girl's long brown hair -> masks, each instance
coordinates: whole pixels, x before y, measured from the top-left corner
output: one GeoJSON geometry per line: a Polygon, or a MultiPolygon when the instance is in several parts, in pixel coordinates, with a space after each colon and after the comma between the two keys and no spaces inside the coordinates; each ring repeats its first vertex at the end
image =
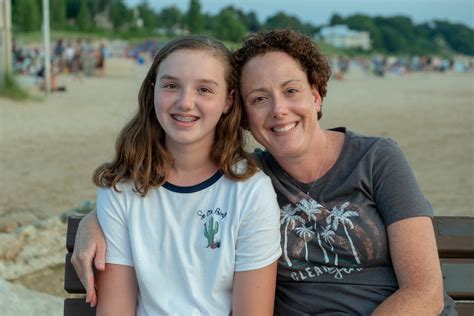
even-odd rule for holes
{"type": "Polygon", "coordinates": [[[217,124],[215,134],[215,140],[211,150],[211,157],[225,176],[235,180],[244,180],[253,175],[257,169],[256,163],[252,156],[243,150],[244,137],[241,126],[242,106],[237,85],[237,79],[236,72],[231,62],[231,52],[220,42],[214,39],[199,35],[189,35],[171,41],[162,48],[156,55],[139,91],[138,102],[139,107],[137,112],[121,131],[116,141],[116,155],[113,161],[101,164],[94,172],[93,180],[96,185],[102,187],[112,187],[118,192],[116,185],[121,181],[133,181],[135,190],[144,197],[151,187],[158,187],[166,181],[169,171],[173,164],[173,158],[165,145],[165,132],[159,123],[154,110],[154,85],[160,63],[173,52],[184,49],[206,51],[220,59],[225,67],[225,77],[229,93],[235,93],[234,103],[227,114],[223,114],[217,124]],[[245,172],[237,171],[233,166],[241,159],[246,159],[248,167],[245,172]]]}

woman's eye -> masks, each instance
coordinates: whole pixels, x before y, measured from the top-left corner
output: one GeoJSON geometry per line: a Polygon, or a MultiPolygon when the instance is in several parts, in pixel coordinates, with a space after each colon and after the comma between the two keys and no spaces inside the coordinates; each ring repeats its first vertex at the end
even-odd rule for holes
{"type": "Polygon", "coordinates": [[[212,91],[208,88],[206,87],[202,87],[198,89],[199,92],[204,94],[208,93],[212,93],[212,91]]]}
{"type": "Polygon", "coordinates": [[[292,95],[297,93],[298,91],[298,90],[294,88],[290,88],[287,90],[287,94],[292,95]]]}

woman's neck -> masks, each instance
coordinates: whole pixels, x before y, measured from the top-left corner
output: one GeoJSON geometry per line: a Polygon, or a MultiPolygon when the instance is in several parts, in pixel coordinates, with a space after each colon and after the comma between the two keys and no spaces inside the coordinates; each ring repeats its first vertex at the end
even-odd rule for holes
{"type": "Polygon", "coordinates": [[[273,155],[275,159],[284,170],[287,173],[296,180],[303,183],[309,183],[320,178],[330,170],[341,154],[345,136],[344,134],[331,131],[327,131],[320,129],[315,136],[315,140],[307,151],[303,155],[292,157],[285,157],[273,155]]]}

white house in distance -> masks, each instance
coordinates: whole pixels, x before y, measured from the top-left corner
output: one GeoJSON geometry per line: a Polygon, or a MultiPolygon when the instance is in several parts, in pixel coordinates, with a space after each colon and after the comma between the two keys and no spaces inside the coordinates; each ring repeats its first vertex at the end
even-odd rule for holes
{"type": "Polygon", "coordinates": [[[371,47],[370,36],[369,32],[363,31],[359,31],[351,30],[345,25],[335,25],[322,28],[319,34],[321,38],[327,42],[335,47],[340,48],[359,48],[363,50],[370,50],[371,47]]]}

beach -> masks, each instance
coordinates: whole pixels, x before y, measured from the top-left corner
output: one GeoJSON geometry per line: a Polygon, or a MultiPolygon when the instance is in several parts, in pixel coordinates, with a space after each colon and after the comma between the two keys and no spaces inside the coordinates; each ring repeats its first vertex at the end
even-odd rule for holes
{"type": "MultiPolygon", "coordinates": [[[[80,205],[85,201],[94,200],[96,190],[91,179],[94,169],[100,164],[113,158],[115,139],[121,128],[136,110],[138,90],[147,70],[147,65],[136,65],[132,60],[112,59],[107,61],[106,77],[78,78],[71,76],[59,76],[58,82],[66,85],[68,91],[54,93],[44,99],[21,102],[0,98],[0,183],[1,191],[0,214],[0,233],[12,234],[17,228],[48,220],[80,205]]],[[[401,75],[388,75],[383,78],[376,77],[359,69],[352,69],[343,80],[331,80],[323,104],[322,126],[326,128],[344,126],[358,133],[390,137],[394,138],[407,156],[423,191],[433,207],[435,215],[458,215],[473,216],[474,194],[474,114],[474,73],[413,73],[401,75]]],[[[34,276],[39,273],[46,276],[38,280],[54,279],[49,272],[55,271],[59,274],[62,267],[55,263],[48,269],[9,279],[35,290],[59,296],[64,292],[53,287],[61,286],[61,279],[46,289],[34,276]]],[[[257,145],[249,138],[248,150],[257,145]]]]}
{"type": "MultiPolygon", "coordinates": [[[[120,129],[133,114],[136,108],[138,90],[146,71],[146,66],[139,66],[128,60],[117,59],[108,61],[107,77],[101,78],[84,78],[80,80],[69,76],[59,79],[68,87],[65,93],[53,93],[43,101],[29,101],[22,103],[1,99],[0,113],[1,121],[0,139],[1,149],[0,165],[2,197],[0,207],[0,217],[2,224],[9,220],[25,223],[59,214],[66,210],[79,205],[83,200],[95,200],[95,188],[91,180],[92,171],[101,163],[113,158],[115,138],[120,129]]],[[[325,128],[345,126],[354,131],[364,134],[392,137],[397,141],[409,160],[424,192],[433,206],[436,215],[472,215],[474,200],[473,189],[474,179],[473,137],[474,74],[442,73],[417,73],[379,78],[355,69],[342,80],[330,80],[327,98],[323,102],[323,116],[321,123],[325,128]]]]}

